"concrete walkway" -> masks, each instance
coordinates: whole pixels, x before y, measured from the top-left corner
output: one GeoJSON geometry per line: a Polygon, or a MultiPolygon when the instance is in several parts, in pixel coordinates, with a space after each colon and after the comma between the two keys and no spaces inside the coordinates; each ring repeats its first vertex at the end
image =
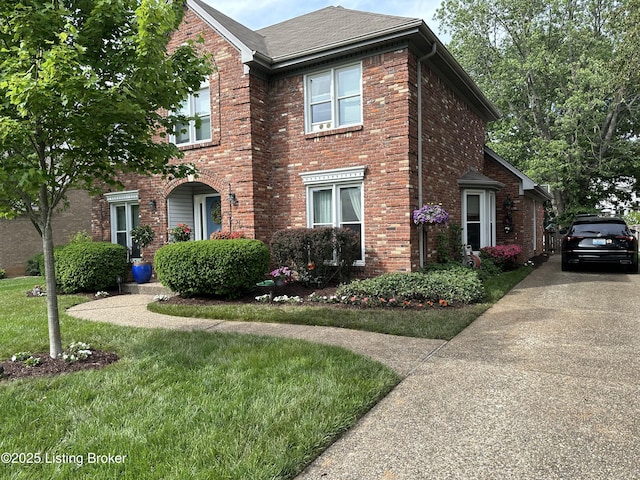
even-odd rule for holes
{"type": "Polygon", "coordinates": [[[128,325],[244,332],[300,338],[341,345],[384,362],[406,377],[401,384],[297,478],[302,480],[445,479],[640,479],[640,315],[640,275],[613,273],[561,272],[557,255],[532,274],[450,343],[413,339],[335,329],[182,319],[143,313],[148,299],[140,296],[115,297],[74,307],[69,313],[79,317],[128,325]]]}

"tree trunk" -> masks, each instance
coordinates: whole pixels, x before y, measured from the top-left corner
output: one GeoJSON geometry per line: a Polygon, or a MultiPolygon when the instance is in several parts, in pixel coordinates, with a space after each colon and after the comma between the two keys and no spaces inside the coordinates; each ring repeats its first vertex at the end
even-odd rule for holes
{"type": "Polygon", "coordinates": [[[54,246],[51,222],[47,221],[42,230],[42,237],[44,257],[46,282],[48,324],[50,355],[52,358],[56,358],[62,353],[62,349],[59,318],[58,303],[56,288],[56,281],[54,261],[54,246]]]}

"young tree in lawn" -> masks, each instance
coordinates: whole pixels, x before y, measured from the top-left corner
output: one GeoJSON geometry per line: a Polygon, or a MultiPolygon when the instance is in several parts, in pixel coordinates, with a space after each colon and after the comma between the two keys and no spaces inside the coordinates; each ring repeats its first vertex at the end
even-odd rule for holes
{"type": "Polygon", "coordinates": [[[587,0],[445,0],[438,12],[439,21],[451,32],[450,50],[504,115],[489,127],[489,140],[492,148],[538,181],[552,185],[557,210],[568,218],[574,213],[595,208],[598,202],[616,195],[619,199],[626,193],[617,188],[620,183],[631,184],[637,193],[640,188],[640,85],[639,79],[640,25],[640,0],[587,0]]]}
{"type": "Polygon", "coordinates": [[[94,190],[98,184],[119,185],[118,176],[129,173],[183,176],[193,171],[191,167],[170,160],[181,156],[174,144],[157,140],[186,119],[165,113],[179,110],[180,103],[191,93],[196,92],[211,70],[209,58],[198,51],[198,44],[188,43],[169,53],[166,45],[184,15],[185,1],[166,0],[0,0],[0,214],[8,218],[26,214],[41,236],[45,258],[50,354],[54,358],[62,352],[53,254],[52,213],[66,205],[66,194],[70,188],[94,190]]]}

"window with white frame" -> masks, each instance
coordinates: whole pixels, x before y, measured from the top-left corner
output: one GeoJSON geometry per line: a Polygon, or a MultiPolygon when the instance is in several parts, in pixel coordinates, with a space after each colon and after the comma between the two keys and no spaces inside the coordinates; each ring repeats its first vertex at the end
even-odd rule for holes
{"type": "Polygon", "coordinates": [[[471,245],[473,251],[478,252],[481,248],[495,245],[496,234],[495,217],[495,191],[479,190],[463,190],[463,243],[467,245],[471,245]]]}
{"type": "Polygon", "coordinates": [[[187,122],[178,123],[175,128],[173,142],[178,145],[192,144],[211,140],[211,111],[209,85],[205,83],[197,93],[190,95],[182,104],[180,110],[175,113],[193,118],[187,122]]]}
{"type": "Polygon", "coordinates": [[[138,191],[127,191],[104,194],[110,206],[111,234],[112,243],[118,244],[127,248],[131,258],[137,258],[141,257],[139,247],[132,242],[130,231],[139,225],[139,208],[138,191]]]}
{"type": "Polygon", "coordinates": [[[305,76],[305,88],[306,132],[313,132],[353,125],[358,125],[362,123],[362,71],[361,64],[357,64],[336,68],[305,76]]]}
{"type": "Polygon", "coordinates": [[[303,181],[307,187],[307,223],[309,228],[333,227],[348,228],[359,234],[361,249],[356,265],[364,265],[364,194],[363,187],[364,167],[351,168],[339,169],[301,174],[303,181]]]}

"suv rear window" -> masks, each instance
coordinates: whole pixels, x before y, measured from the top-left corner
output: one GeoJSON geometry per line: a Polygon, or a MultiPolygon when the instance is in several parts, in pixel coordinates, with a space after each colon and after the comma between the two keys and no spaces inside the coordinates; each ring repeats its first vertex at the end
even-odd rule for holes
{"type": "Polygon", "coordinates": [[[575,224],[573,227],[573,235],[588,234],[613,235],[629,235],[629,233],[627,225],[623,223],[618,223],[609,222],[605,223],[595,223],[575,224]]]}

